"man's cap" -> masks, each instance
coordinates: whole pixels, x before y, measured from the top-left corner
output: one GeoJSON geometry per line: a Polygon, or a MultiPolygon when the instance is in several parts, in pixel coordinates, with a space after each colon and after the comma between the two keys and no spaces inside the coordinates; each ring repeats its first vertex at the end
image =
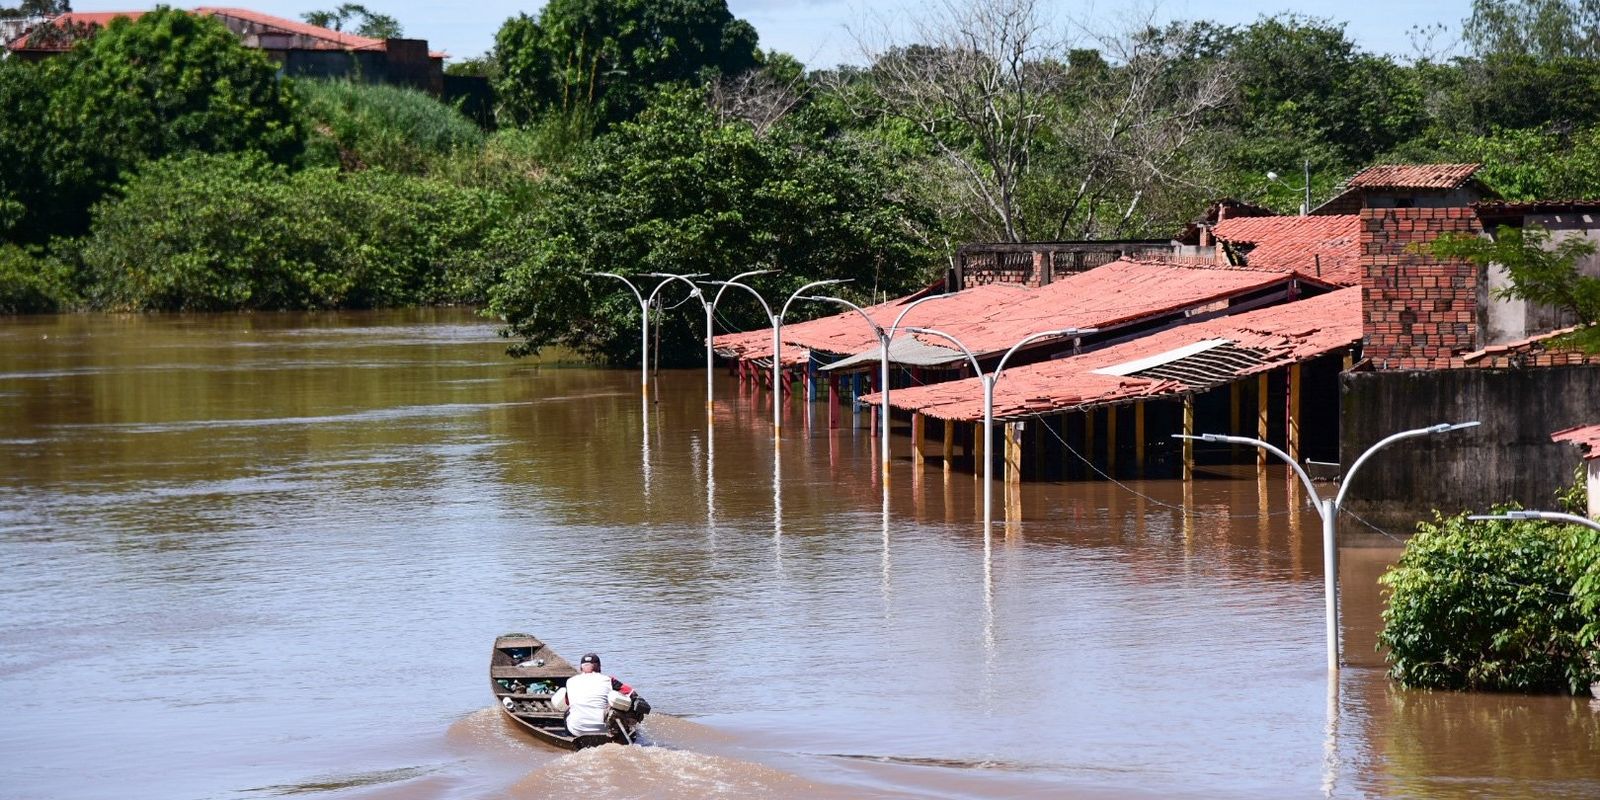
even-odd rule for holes
{"type": "Polygon", "coordinates": [[[583,655],[580,660],[580,664],[593,664],[600,667],[600,659],[598,655],[591,652],[583,655]]]}

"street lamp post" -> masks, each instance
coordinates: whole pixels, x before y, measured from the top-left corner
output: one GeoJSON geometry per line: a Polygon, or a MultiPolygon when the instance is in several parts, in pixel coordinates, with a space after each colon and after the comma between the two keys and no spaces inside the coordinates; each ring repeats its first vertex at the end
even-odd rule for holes
{"type": "Polygon", "coordinates": [[[1539,520],[1583,525],[1596,530],[1600,530],[1600,522],[1583,516],[1568,513],[1533,510],[1511,510],[1499,514],[1479,515],[1471,515],[1467,518],[1474,520],[1539,520]]]}
{"type": "MultiPolygon", "coordinates": [[[[648,340],[649,336],[648,303],[645,296],[634,283],[627,278],[619,274],[607,272],[592,272],[591,275],[617,279],[626,285],[634,295],[640,307],[641,313],[641,391],[643,396],[648,397],[648,340]]],[[[654,297],[654,292],[649,296],[654,297]]]]}
{"type": "Polygon", "coordinates": [[[705,314],[706,404],[708,425],[713,413],[713,340],[714,336],[713,319],[716,307],[729,285],[739,285],[735,283],[743,278],[773,272],[768,269],[745,271],[723,283],[709,304],[702,298],[705,314]]]}
{"type": "Polygon", "coordinates": [[[930,295],[912,302],[901,310],[892,324],[886,329],[873,320],[861,307],[840,298],[828,296],[809,296],[802,299],[819,302],[830,302],[845,306],[862,316],[873,330],[878,340],[880,349],[880,417],[881,459],[885,486],[888,482],[890,459],[890,412],[889,349],[902,321],[911,310],[922,303],[945,298],[952,295],[930,295]]]}
{"type": "Polygon", "coordinates": [[[1427,427],[1399,432],[1378,441],[1361,454],[1342,477],[1340,489],[1333,499],[1320,499],[1311,479],[1302,466],[1282,450],[1264,441],[1254,438],[1210,433],[1194,436],[1174,433],[1174,438],[1256,446],[1272,453],[1292,467],[1304,485],[1322,521],[1324,570],[1325,574],[1324,588],[1327,664],[1330,674],[1339,670],[1339,648],[1336,525],[1339,509],[1358,469],[1373,454],[1388,445],[1404,439],[1479,426],[1477,421],[1461,423],[1442,423],[1427,427]]]}
{"type": "Polygon", "coordinates": [[[994,387],[1001,375],[1009,358],[1022,347],[1039,339],[1079,335],[1094,332],[1094,329],[1079,329],[1071,328],[1040,332],[1028,335],[1010,347],[989,374],[984,374],[976,356],[962,343],[952,335],[930,328],[912,326],[905,328],[907,332],[942,338],[954,344],[967,359],[983,386],[984,437],[983,442],[984,522],[987,531],[992,522],[992,469],[993,457],[992,436],[994,387]]]}
{"type": "Polygon", "coordinates": [[[721,281],[709,281],[708,284],[744,289],[756,298],[766,312],[773,330],[773,418],[775,447],[781,442],[781,391],[782,387],[781,370],[781,331],[782,319],[791,303],[812,289],[823,286],[847,283],[850,279],[827,279],[809,283],[801,287],[791,294],[777,313],[773,313],[771,307],[759,293],[751,287],[733,280],[721,281]]]}
{"type": "MultiPolygon", "coordinates": [[[[1311,187],[1309,169],[1309,159],[1304,161],[1304,184],[1300,190],[1304,194],[1300,212],[1301,217],[1310,214],[1311,202],[1311,187]]],[[[1286,188],[1290,188],[1280,177],[1276,172],[1270,171],[1265,174],[1269,181],[1276,182],[1286,188]]]]}

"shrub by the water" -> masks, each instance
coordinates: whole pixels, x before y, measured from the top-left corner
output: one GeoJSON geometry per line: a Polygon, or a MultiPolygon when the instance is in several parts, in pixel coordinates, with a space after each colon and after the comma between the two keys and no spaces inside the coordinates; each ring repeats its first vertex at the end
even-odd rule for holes
{"type": "Polygon", "coordinates": [[[50,256],[36,254],[16,245],[0,242],[0,314],[49,313],[69,308],[77,302],[72,270],[60,260],[50,256]]]}
{"type": "Polygon", "coordinates": [[[1400,561],[1379,580],[1389,595],[1378,643],[1387,648],[1391,677],[1409,686],[1441,689],[1588,693],[1590,684],[1600,679],[1600,622],[1600,534],[1586,528],[1534,521],[1474,522],[1462,515],[1421,523],[1400,561]]]}
{"type": "Polygon", "coordinates": [[[344,173],[331,167],[292,172],[251,155],[193,155],[154,162],[140,170],[123,186],[119,197],[96,206],[92,231],[82,248],[92,306],[125,310],[211,310],[364,307],[472,301],[482,297],[488,279],[479,247],[511,214],[503,197],[493,193],[381,170],[344,173]]]}

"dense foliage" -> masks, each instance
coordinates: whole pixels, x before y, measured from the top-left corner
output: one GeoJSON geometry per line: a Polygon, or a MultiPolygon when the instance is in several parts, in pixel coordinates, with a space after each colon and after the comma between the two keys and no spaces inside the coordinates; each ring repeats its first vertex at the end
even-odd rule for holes
{"type": "Polygon", "coordinates": [[[1533,521],[1474,522],[1461,515],[1421,524],[1398,564],[1379,579],[1389,596],[1379,643],[1388,649],[1391,676],[1407,685],[1430,688],[1586,694],[1592,682],[1600,681],[1596,612],[1600,607],[1600,540],[1592,529],[1533,521]]]}
{"type": "Polygon", "coordinates": [[[622,120],[641,109],[654,88],[670,83],[699,82],[716,75],[736,75],[756,65],[756,35],[749,23],[732,17],[725,0],[550,0],[535,19],[523,14],[506,22],[497,35],[494,56],[498,71],[495,85],[506,120],[525,124],[550,111],[565,114],[588,109],[607,122],[622,120]]]}
{"type": "MultiPolygon", "coordinates": [[[[519,254],[492,295],[491,309],[507,319],[524,352],[559,343],[598,357],[636,360],[638,305],[625,288],[587,273],[699,272],[721,279],[756,267],[776,268],[780,274],[753,282],[770,297],[818,277],[853,279],[844,293],[862,297],[903,291],[915,283],[927,261],[915,228],[932,224],[925,211],[885,194],[893,184],[886,165],[847,141],[822,137],[799,126],[787,126],[762,138],[749,125],[718,121],[698,93],[666,93],[640,117],[602,138],[549,182],[547,200],[509,251],[519,254]]],[[[687,359],[703,349],[703,327],[697,314],[669,316],[661,347],[664,362],[687,359]]],[[[721,312],[740,327],[760,325],[761,316],[732,302],[721,312]]],[[[664,293],[675,302],[684,298],[682,289],[664,293]]]]}
{"type": "Polygon", "coordinates": [[[121,197],[95,208],[94,231],[83,245],[82,258],[96,307],[132,310],[211,310],[390,306],[451,301],[481,296],[483,290],[477,246],[507,214],[494,195],[441,182],[372,170],[346,174],[327,167],[291,172],[254,155],[193,155],[152,162],[137,172],[121,190],[121,197]]]}

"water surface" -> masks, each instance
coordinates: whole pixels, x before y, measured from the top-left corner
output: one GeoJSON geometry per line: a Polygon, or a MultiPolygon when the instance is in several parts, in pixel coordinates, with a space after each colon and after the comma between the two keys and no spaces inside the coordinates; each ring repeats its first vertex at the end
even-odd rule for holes
{"type": "Polygon", "coordinates": [[[637,372],[553,367],[507,359],[493,326],[460,311],[304,315],[63,316],[0,321],[0,697],[0,796],[22,798],[721,796],[890,797],[1600,797],[1600,708],[1586,699],[1409,692],[1390,685],[1372,648],[1380,605],[1374,579],[1398,555],[1393,538],[1348,528],[1343,571],[1347,666],[1331,699],[1323,658],[1321,557],[1317,521],[1280,473],[1174,482],[1028,484],[1013,505],[1018,516],[984,536],[973,476],[911,465],[908,440],[897,436],[886,501],[865,415],[828,431],[824,407],[789,407],[781,450],[773,453],[769,400],[717,375],[714,427],[707,431],[702,372],[662,372],[654,404],[642,402],[637,372]],[[571,658],[591,649],[653,701],[652,747],[563,754],[545,749],[507,727],[491,705],[485,666],[494,635],[531,631],[571,658]]]}

